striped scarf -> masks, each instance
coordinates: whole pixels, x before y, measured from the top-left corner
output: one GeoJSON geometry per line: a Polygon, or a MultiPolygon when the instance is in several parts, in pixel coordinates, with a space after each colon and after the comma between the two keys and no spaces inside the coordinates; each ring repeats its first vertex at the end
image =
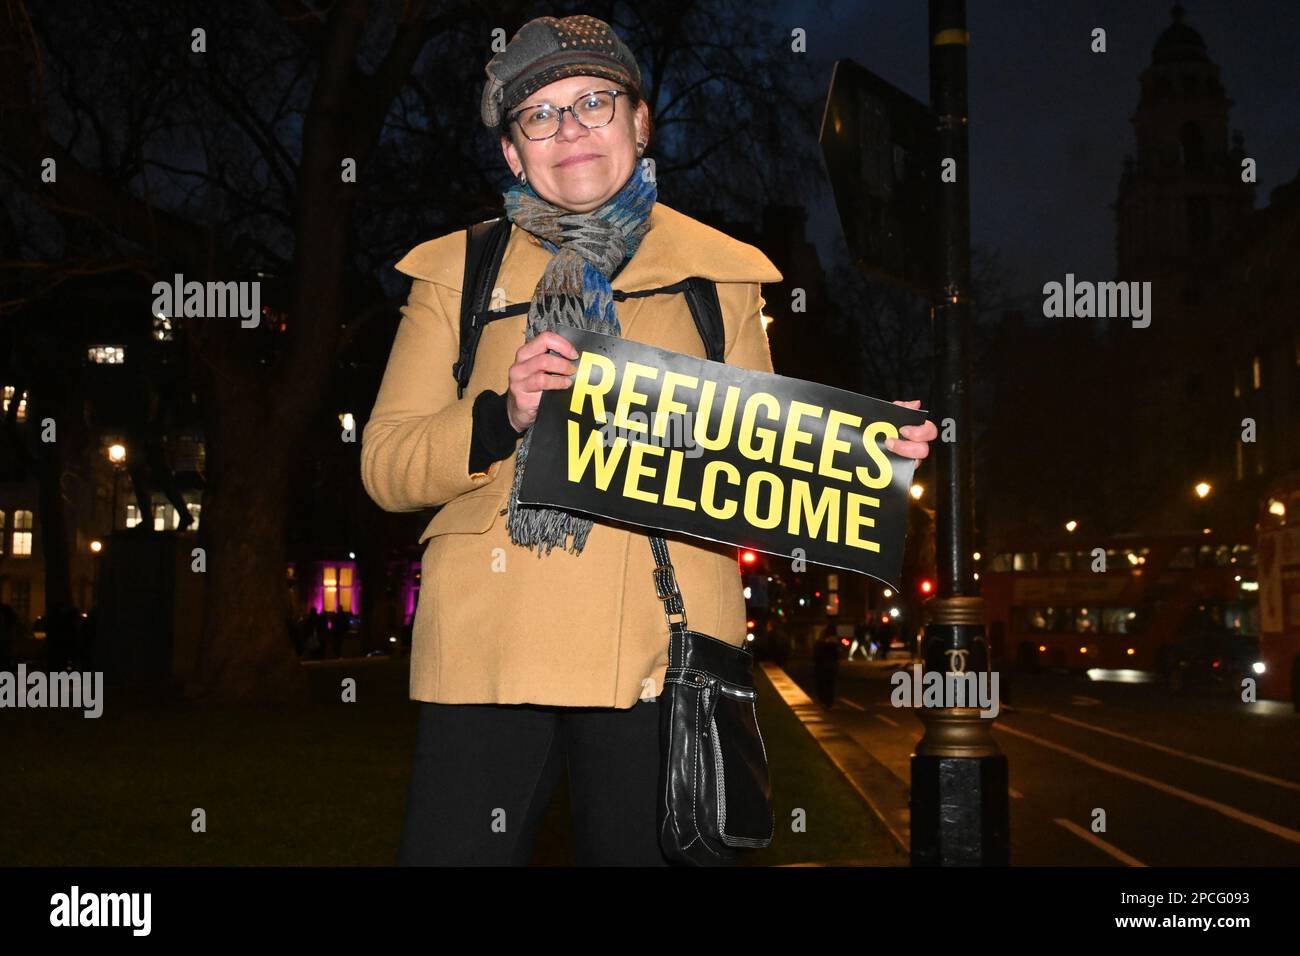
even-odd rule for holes
{"type": "MultiPolygon", "coordinates": [[[[657,187],[638,165],[620,191],[602,206],[588,213],[573,213],[544,201],[529,185],[514,183],[504,194],[506,216],[519,227],[537,237],[552,255],[533,293],[526,324],[526,341],[540,332],[566,326],[621,336],[609,278],[619,264],[634,254],[649,226],[649,213],[657,199],[657,187]]],[[[536,545],[539,558],[557,546],[579,555],[583,550],[593,521],[588,517],[562,509],[520,504],[518,494],[529,453],[533,429],[529,427],[518,450],[508,505],[507,529],[512,541],[529,549],[536,545]],[[571,534],[574,540],[571,548],[566,541],[571,534]]]]}

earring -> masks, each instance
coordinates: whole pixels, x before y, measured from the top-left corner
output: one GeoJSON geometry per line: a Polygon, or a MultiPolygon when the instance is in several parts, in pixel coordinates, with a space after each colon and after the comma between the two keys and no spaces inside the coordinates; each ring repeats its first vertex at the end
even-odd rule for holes
{"type": "Polygon", "coordinates": [[[526,185],[526,172],[521,169],[517,177],[518,182],[522,185],[526,185]]]}
{"type": "Polygon", "coordinates": [[[639,159],[645,151],[646,143],[642,141],[637,141],[636,154],[639,159]]]}

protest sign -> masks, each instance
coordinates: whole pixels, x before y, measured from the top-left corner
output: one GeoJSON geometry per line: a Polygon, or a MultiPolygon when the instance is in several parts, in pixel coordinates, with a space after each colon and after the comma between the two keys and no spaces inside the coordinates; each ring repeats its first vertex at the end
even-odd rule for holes
{"type": "Polygon", "coordinates": [[[547,505],[628,522],[654,530],[676,532],[868,574],[895,587],[899,586],[909,493],[916,460],[893,454],[883,444],[901,426],[923,424],[927,413],[828,386],[711,361],[596,332],[563,327],[556,330],[579,350],[574,385],[546,392],[541,399],[519,495],[521,503],[547,505]]]}

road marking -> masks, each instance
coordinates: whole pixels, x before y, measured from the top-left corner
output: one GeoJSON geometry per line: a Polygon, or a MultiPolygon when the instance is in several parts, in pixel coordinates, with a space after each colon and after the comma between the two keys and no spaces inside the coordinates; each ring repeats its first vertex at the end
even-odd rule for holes
{"type": "Polygon", "coordinates": [[[1053,713],[1052,718],[1072,724],[1162,752],[1223,770],[1240,774],[1250,778],[1300,792],[1300,783],[1276,777],[1246,768],[1226,763],[1139,738],[1134,736],[1053,713]]]}
{"type": "Polygon", "coordinates": [[[1287,841],[1300,845],[1300,832],[1242,811],[1236,808],[1108,763],[1096,759],[1067,747],[1026,732],[1012,728],[1004,723],[994,722],[993,727],[1058,751],[1097,768],[1151,787],[1160,791],[1214,811],[1242,823],[1255,827],[1287,841]]]}
{"type": "Polygon", "coordinates": [[[891,719],[880,714],[874,715],[877,719],[890,726],[895,728],[899,727],[899,724],[891,719]]]}
{"type": "Polygon", "coordinates": [[[1072,701],[1073,704],[1081,706],[1097,706],[1101,704],[1101,701],[1097,699],[1081,695],[1074,695],[1072,701]]]}
{"type": "Polygon", "coordinates": [[[840,702],[847,706],[849,706],[860,711],[865,711],[865,708],[861,705],[845,698],[840,698],[840,702]]]}
{"type": "Polygon", "coordinates": [[[1146,867],[1147,865],[1119,849],[1090,831],[1065,818],[1054,818],[1054,822],[1097,847],[1113,857],[1131,867],[1146,867]]]}

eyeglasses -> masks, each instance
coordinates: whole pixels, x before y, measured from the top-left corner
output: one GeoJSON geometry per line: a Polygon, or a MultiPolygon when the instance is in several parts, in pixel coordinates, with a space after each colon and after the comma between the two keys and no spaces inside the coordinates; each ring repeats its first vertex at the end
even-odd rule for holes
{"type": "Polygon", "coordinates": [[[570,106],[558,108],[548,103],[527,107],[515,112],[510,119],[517,123],[527,138],[535,141],[550,138],[559,131],[564,112],[570,112],[578,123],[589,129],[598,128],[608,124],[614,118],[617,95],[624,95],[627,91],[614,90],[591,91],[582,96],[570,106]]]}

